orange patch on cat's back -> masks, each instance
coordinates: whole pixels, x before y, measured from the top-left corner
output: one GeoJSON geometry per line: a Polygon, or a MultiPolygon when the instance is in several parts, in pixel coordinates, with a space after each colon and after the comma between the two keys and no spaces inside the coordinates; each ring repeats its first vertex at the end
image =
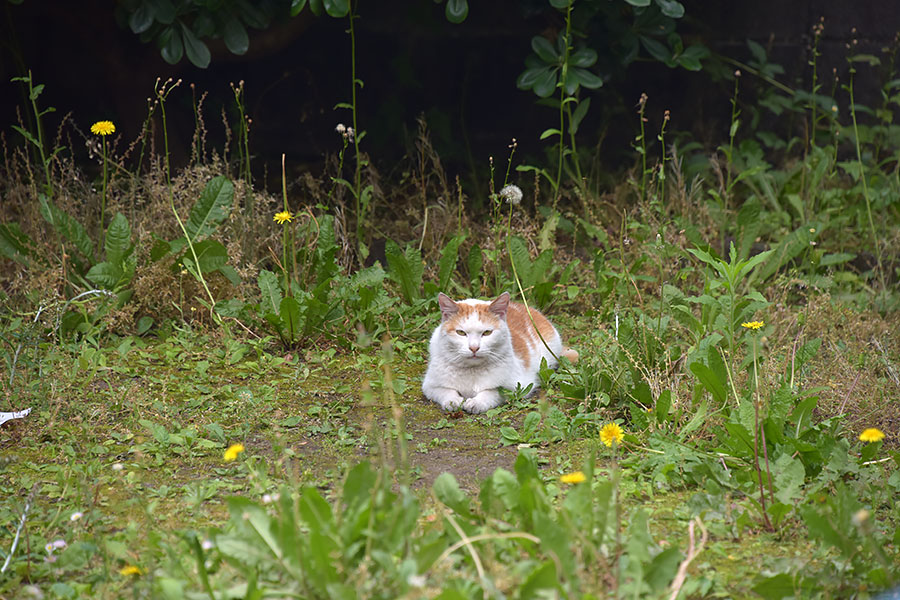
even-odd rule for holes
{"type": "Polygon", "coordinates": [[[542,338],[549,342],[555,335],[555,330],[551,323],[536,309],[527,309],[523,304],[511,303],[507,315],[507,323],[510,331],[514,352],[526,365],[530,365],[533,348],[537,347],[541,342],[535,331],[535,325],[542,338]]]}

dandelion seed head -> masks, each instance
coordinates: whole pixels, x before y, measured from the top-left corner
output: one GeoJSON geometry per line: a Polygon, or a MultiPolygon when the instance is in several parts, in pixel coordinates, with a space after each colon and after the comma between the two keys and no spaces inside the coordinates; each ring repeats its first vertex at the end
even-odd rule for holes
{"type": "Polygon", "coordinates": [[[523,197],[523,192],[518,186],[511,184],[502,187],[499,193],[499,197],[508,203],[514,205],[520,204],[523,197]]]}

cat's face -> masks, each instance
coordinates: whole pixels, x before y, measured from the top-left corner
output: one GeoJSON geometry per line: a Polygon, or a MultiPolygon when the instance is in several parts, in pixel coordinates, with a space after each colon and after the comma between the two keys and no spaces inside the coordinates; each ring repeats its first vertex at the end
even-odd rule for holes
{"type": "Polygon", "coordinates": [[[442,316],[442,322],[440,326],[444,349],[450,353],[450,358],[472,364],[474,366],[483,362],[504,357],[508,350],[508,330],[506,324],[506,317],[509,304],[509,294],[505,293],[492,302],[472,301],[455,302],[443,294],[438,295],[442,316]]]}

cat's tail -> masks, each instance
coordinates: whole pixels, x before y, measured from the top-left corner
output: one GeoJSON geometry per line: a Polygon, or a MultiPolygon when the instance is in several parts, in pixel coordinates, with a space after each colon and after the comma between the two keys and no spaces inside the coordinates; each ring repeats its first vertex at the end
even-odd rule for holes
{"type": "Polygon", "coordinates": [[[579,357],[579,353],[575,350],[571,348],[564,347],[562,351],[561,355],[565,357],[572,363],[577,363],[579,357]]]}

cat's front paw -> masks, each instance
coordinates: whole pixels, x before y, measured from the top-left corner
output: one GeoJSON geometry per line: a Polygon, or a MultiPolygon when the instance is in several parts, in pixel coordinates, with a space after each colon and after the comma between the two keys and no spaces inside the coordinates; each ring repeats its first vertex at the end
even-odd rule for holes
{"type": "Polygon", "coordinates": [[[486,390],[478,393],[475,397],[466,399],[462,404],[461,408],[465,411],[474,414],[480,414],[498,406],[502,403],[502,398],[496,390],[486,390]]]}
{"type": "Polygon", "coordinates": [[[431,398],[434,402],[438,404],[441,409],[448,412],[454,412],[460,410],[461,405],[464,403],[464,398],[459,394],[455,392],[452,393],[442,394],[437,397],[431,398]]]}

